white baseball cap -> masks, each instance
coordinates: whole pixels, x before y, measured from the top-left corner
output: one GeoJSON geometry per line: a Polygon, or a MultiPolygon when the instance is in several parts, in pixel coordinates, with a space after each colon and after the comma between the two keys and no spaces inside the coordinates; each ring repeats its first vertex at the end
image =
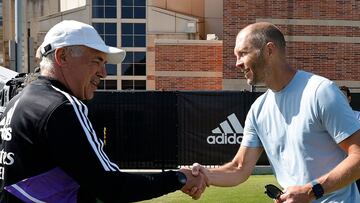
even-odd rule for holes
{"type": "Polygon", "coordinates": [[[44,56],[54,51],[58,48],[75,45],[83,45],[88,47],[102,52],[107,54],[107,59],[108,63],[113,64],[117,64],[122,62],[125,57],[125,51],[121,49],[115,47],[107,46],[95,29],[90,25],[80,22],[72,20],[64,20],[54,26],[49,30],[45,36],[44,40],[40,47],[41,54],[44,56]]]}

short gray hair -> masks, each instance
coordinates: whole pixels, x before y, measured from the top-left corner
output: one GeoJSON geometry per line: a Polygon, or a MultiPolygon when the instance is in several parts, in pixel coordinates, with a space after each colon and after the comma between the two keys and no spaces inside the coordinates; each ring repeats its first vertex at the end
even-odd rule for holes
{"type": "MultiPolygon", "coordinates": [[[[41,70],[48,69],[46,70],[51,70],[55,61],[55,51],[49,53],[45,56],[43,56],[41,57],[40,68],[41,70]]],[[[63,47],[70,53],[70,55],[73,57],[80,57],[83,55],[83,51],[82,46],[76,45],[72,46],[63,47]]]]}

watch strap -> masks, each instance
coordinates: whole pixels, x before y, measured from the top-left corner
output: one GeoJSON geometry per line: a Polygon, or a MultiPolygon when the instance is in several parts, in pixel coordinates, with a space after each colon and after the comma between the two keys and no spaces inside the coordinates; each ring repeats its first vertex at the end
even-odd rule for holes
{"type": "Polygon", "coordinates": [[[187,180],[187,178],[185,174],[179,171],[177,171],[175,172],[179,183],[183,186],[186,184],[187,180]]]}

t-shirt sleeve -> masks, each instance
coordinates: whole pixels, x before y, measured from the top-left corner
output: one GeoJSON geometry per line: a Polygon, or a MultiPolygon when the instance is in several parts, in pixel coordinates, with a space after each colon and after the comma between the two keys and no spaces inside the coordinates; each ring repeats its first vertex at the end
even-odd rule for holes
{"type": "Polygon", "coordinates": [[[360,124],[355,117],[354,113],[349,104],[346,98],[336,85],[330,81],[323,81],[316,90],[315,99],[317,103],[318,111],[317,111],[322,125],[333,138],[337,143],[339,143],[350,136],[358,130],[360,129],[360,124]]]}
{"type": "Polygon", "coordinates": [[[254,105],[252,105],[252,106],[248,113],[245,121],[243,137],[241,144],[241,146],[250,147],[262,147],[262,144],[259,138],[257,133],[256,128],[257,123],[255,121],[254,105]]]}

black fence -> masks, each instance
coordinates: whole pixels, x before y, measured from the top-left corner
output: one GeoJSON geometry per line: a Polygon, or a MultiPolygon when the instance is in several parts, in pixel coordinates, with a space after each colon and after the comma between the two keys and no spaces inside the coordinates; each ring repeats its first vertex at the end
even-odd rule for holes
{"type": "MultiPolygon", "coordinates": [[[[111,158],[123,169],[130,168],[162,169],[169,168],[175,168],[180,165],[189,165],[195,162],[210,165],[218,165],[230,161],[237,151],[240,145],[245,117],[251,105],[260,93],[226,91],[192,92],[172,92],[145,91],[141,92],[97,92],[93,100],[88,103],[89,109],[89,116],[98,135],[104,137],[105,143],[105,149],[111,158]]],[[[260,159],[259,164],[269,164],[264,156],[260,159]]]]}
{"type": "MultiPolygon", "coordinates": [[[[187,91],[181,92],[137,91],[135,92],[97,92],[93,100],[88,103],[90,118],[98,135],[104,137],[105,143],[105,150],[109,155],[122,169],[140,168],[147,169],[160,169],[175,168],[181,165],[190,165],[195,162],[207,165],[219,165],[230,161],[234,156],[240,145],[246,115],[252,103],[262,93],[233,91],[203,91],[199,92],[187,91]]],[[[354,94],[352,104],[355,109],[360,109],[356,104],[360,104],[360,94],[354,94]]],[[[267,157],[264,153],[258,161],[257,165],[268,165],[267,157]]]]}
{"type": "Polygon", "coordinates": [[[177,99],[176,94],[169,92],[97,92],[94,98],[89,104],[89,116],[93,123],[95,129],[98,134],[104,136],[105,142],[105,149],[111,158],[118,163],[121,168],[172,168],[178,164],[177,151],[178,144],[177,129],[177,99]]]}
{"type": "Polygon", "coordinates": [[[351,105],[354,110],[360,111],[360,93],[353,93],[351,94],[352,96],[352,100],[351,105]]]}

